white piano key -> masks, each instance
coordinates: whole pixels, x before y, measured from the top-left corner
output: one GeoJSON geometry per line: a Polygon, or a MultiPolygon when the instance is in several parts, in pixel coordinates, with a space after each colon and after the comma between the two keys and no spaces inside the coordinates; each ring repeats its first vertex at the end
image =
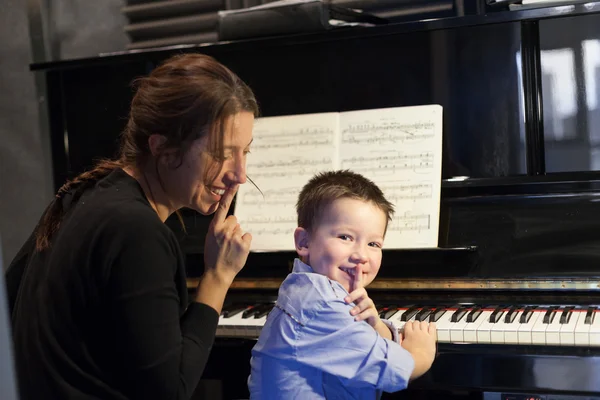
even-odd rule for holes
{"type": "Polygon", "coordinates": [[[497,314],[498,318],[496,323],[491,324],[490,335],[490,339],[491,343],[496,344],[504,344],[504,332],[506,328],[504,320],[508,310],[502,310],[497,314]]]}
{"type": "MultiPolygon", "coordinates": [[[[472,310],[467,310],[460,320],[461,321],[455,322],[450,322],[450,341],[454,343],[455,342],[464,342],[464,336],[463,331],[467,324],[467,315],[472,310]]],[[[451,317],[455,312],[456,311],[451,312],[451,317]]]]}
{"type": "Polygon", "coordinates": [[[532,336],[533,327],[534,327],[538,319],[539,318],[544,315],[545,311],[539,311],[533,310],[530,318],[528,322],[521,324],[518,328],[518,333],[517,331],[518,339],[518,344],[527,345],[533,343],[532,336]]]}
{"type": "Polygon", "coordinates": [[[585,323],[585,318],[588,310],[585,310],[580,313],[581,314],[576,324],[574,331],[574,338],[576,346],[590,346],[590,341],[589,332],[591,325],[585,323]]]}
{"type": "Polygon", "coordinates": [[[575,346],[575,328],[579,319],[580,319],[582,315],[585,320],[585,313],[578,310],[572,310],[571,315],[569,322],[561,325],[560,332],[560,345],[565,346],[575,346]]]}
{"type": "Polygon", "coordinates": [[[520,325],[519,321],[524,310],[519,310],[521,311],[516,312],[516,316],[514,318],[511,323],[504,323],[504,344],[518,344],[518,330],[520,325]]]}
{"type": "Polygon", "coordinates": [[[463,331],[463,338],[465,342],[470,343],[477,343],[477,333],[480,326],[484,321],[489,320],[490,314],[491,316],[492,311],[482,311],[481,316],[480,314],[476,321],[471,323],[467,323],[463,331]]]}
{"type": "Polygon", "coordinates": [[[589,329],[589,345],[592,346],[600,346],[600,310],[596,310],[593,322],[589,329]]]}
{"type": "Polygon", "coordinates": [[[241,312],[232,317],[224,318],[221,326],[222,335],[226,337],[242,337],[245,335],[244,331],[245,319],[242,318],[243,313],[241,312]]]}
{"type": "Polygon", "coordinates": [[[407,309],[408,308],[398,308],[398,312],[388,319],[388,321],[392,323],[396,328],[399,333],[401,333],[404,326],[406,322],[405,321],[401,321],[401,318],[404,313],[407,309]]]}
{"type": "Polygon", "coordinates": [[[554,314],[552,321],[547,325],[545,332],[545,341],[546,345],[560,345],[560,328],[561,330],[560,318],[562,315],[562,311],[557,310],[554,314]]]}
{"type": "Polygon", "coordinates": [[[436,323],[437,332],[437,336],[438,342],[451,342],[450,334],[451,324],[450,319],[455,310],[447,310],[438,320],[436,323]]]}
{"type": "Polygon", "coordinates": [[[539,345],[546,345],[546,331],[548,324],[543,324],[544,317],[548,309],[543,309],[535,312],[540,314],[533,327],[531,331],[532,344],[539,345]]]}
{"type": "Polygon", "coordinates": [[[490,321],[491,314],[493,313],[493,310],[489,311],[486,311],[486,317],[484,321],[479,325],[477,332],[477,343],[491,343],[491,332],[493,325],[490,321]]]}

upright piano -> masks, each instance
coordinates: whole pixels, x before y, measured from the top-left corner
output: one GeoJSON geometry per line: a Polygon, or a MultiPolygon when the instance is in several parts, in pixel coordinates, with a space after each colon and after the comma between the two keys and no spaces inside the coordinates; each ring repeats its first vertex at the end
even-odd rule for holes
{"type": "MultiPolygon", "coordinates": [[[[438,354],[431,370],[403,392],[386,395],[389,399],[600,399],[600,83],[600,3],[589,2],[536,9],[494,12],[456,17],[208,45],[157,49],[32,65],[32,70],[45,75],[55,184],[57,189],[65,179],[90,167],[95,157],[112,156],[128,113],[132,78],[147,73],[168,56],[184,51],[209,53],[235,71],[255,90],[263,116],[272,116],[440,103],[444,109],[444,147],[438,249],[385,250],[382,268],[376,280],[367,288],[381,315],[400,327],[408,320],[435,320],[438,327],[438,354]]],[[[239,399],[248,397],[246,384],[251,350],[295,256],[293,252],[253,253],[228,294],[210,359],[197,397],[239,399]]],[[[211,218],[183,211],[187,232],[182,231],[176,219],[166,221],[175,231],[186,254],[190,291],[202,271],[204,234],[211,218]]]]}

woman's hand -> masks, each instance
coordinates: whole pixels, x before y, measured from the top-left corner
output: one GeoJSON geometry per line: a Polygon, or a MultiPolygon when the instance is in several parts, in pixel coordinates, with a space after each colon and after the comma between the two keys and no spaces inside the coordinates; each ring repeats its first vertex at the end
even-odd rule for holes
{"type": "Polygon", "coordinates": [[[227,216],[231,204],[238,187],[238,185],[228,188],[222,196],[207,233],[204,250],[205,272],[213,272],[221,279],[230,284],[245,264],[249,253],[252,237],[250,233],[244,233],[237,221],[236,217],[232,215],[227,216]]]}

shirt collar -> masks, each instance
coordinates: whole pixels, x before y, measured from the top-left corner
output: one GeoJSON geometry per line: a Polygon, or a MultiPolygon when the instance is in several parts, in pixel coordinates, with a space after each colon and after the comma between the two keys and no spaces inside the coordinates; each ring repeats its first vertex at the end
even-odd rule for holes
{"type": "Polygon", "coordinates": [[[310,266],[303,262],[298,258],[294,259],[294,263],[292,272],[297,273],[314,273],[314,270],[310,266]]]}
{"type": "MultiPolygon", "coordinates": [[[[295,258],[292,273],[316,273],[312,268],[312,267],[307,264],[303,262],[298,258],[295,258]]],[[[348,294],[346,290],[339,282],[332,280],[327,277],[323,275],[329,282],[333,290],[337,294],[337,289],[342,291],[341,295],[344,296],[348,294]]]]}

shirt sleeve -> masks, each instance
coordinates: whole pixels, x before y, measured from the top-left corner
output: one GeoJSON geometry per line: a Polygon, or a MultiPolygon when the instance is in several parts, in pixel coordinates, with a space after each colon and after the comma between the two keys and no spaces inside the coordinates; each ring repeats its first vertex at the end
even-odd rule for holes
{"type": "Polygon", "coordinates": [[[191,303],[183,315],[177,283],[178,268],[183,268],[180,252],[175,238],[158,222],[127,218],[120,222],[122,229],[114,234],[108,257],[111,261],[107,291],[109,302],[107,329],[111,332],[108,338],[114,342],[114,377],[119,380],[121,389],[129,399],[187,399],[191,398],[205,367],[214,338],[218,321],[218,314],[212,307],[198,303],[191,303]]]}
{"type": "Polygon", "coordinates": [[[344,379],[348,385],[357,387],[372,386],[379,390],[390,392],[401,390],[407,386],[411,374],[414,368],[414,361],[411,355],[397,343],[382,337],[365,321],[355,321],[349,313],[351,307],[340,299],[319,302],[314,315],[301,329],[296,349],[298,361],[344,379]]]}

